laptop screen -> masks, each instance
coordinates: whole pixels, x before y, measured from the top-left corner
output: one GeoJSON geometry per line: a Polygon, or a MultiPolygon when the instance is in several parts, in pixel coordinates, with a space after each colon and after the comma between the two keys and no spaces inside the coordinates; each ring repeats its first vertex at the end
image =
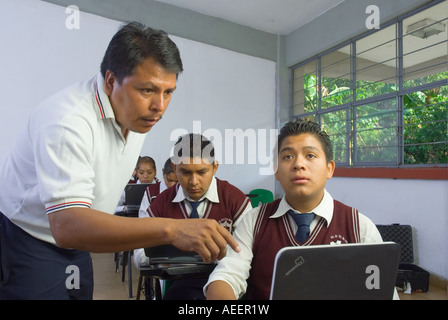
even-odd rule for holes
{"type": "Polygon", "coordinates": [[[143,184],[127,184],[125,188],[125,195],[126,205],[136,206],[140,206],[144,193],[146,189],[150,184],[146,184],[141,183],[143,184]]]}
{"type": "Polygon", "coordinates": [[[360,244],[326,245],[295,247],[287,247],[280,250],[277,254],[274,264],[274,269],[271,287],[271,299],[290,300],[318,300],[331,299],[338,300],[347,299],[351,300],[374,299],[388,300],[393,298],[398,268],[400,248],[398,244],[391,242],[374,244],[360,244]]]}

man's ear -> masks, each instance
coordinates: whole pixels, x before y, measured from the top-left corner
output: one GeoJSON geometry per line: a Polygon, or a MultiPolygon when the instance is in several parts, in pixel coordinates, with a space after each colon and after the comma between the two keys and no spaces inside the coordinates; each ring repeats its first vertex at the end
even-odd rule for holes
{"type": "Polygon", "coordinates": [[[117,79],[112,71],[108,70],[107,69],[105,76],[105,85],[104,90],[106,94],[110,97],[113,91],[115,84],[116,86],[116,81],[117,79]]]}

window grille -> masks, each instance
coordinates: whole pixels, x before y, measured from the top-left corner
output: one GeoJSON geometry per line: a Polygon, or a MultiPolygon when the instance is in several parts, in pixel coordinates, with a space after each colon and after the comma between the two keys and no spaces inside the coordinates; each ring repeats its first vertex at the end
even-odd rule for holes
{"type": "Polygon", "coordinates": [[[447,55],[448,1],[439,1],[434,5],[428,5],[405,16],[400,17],[377,30],[351,40],[291,68],[292,85],[291,92],[291,118],[305,118],[317,121],[333,140],[334,159],[338,166],[394,166],[446,166],[448,162],[448,79],[447,74],[448,64],[447,55]]]}

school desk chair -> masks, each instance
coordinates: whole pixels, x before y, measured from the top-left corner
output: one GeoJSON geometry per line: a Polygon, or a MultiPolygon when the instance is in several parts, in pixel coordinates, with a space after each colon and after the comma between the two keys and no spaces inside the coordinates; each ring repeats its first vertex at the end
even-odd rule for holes
{"type": "Polygon", "coordinates": [[[217,262],[205,263],[200,256],[193,252],[187,252],[170,245],[163,245],[150,248],[145,248],[145,253],[149,260],[148,264],[137,266],[140,272],[136,299],[140,301],[140,295],[143,289],[146,291],[146,296],[152,295],[149,299],[157,300],[161,300],[171,280],[201,278],[208,277],[214,269],[217,262]],[[159,280],[165,280],[165,287],[161,288],[159,280]],[[144,282],[146,285],[150,284],[151,288],[143,287],[144,282]]]}
{"type": "Polygon", "coordinates": [[[265,189],[254,189],[249,192],[250,198],[252,205],[253,208],[257,207],[260,203],[268,203],[273,201],[274,197],[273,193],[269,190],[265,189]]]}

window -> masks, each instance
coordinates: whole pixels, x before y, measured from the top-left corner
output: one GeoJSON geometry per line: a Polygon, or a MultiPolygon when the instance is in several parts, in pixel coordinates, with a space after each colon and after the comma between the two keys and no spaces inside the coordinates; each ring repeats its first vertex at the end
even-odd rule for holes
{"type": "Polygon", "coordinates": [[[446,167],[448,163],[448,129],[447,24],[448,1],[442,1],[432,6],[428,6],[367,34],[291,68],[292,82],[292,103],[291,110],[293,118],[308,118],[320,123],[322,127],[331,137],[333,144],[335,161],[339,167],[430,167],[437,166],[446,167]]]}

